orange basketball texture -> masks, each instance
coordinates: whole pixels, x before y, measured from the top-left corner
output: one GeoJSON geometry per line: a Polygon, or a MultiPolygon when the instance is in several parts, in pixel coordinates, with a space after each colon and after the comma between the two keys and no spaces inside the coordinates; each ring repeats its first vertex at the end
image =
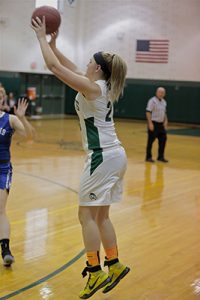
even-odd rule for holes
{"type": "Polygon", "coordinates": [[[34,18],[39,17],[42,21],[43,16],[45,16],[46,24],[46,33],[49,34],[50,34],[58,30],[59,27],[61,22],[61,18],[60,14],[58,10],[50,6],[42,6],[37,8],[36,8],[33,13],[31,19],[36,19],[34,18]]]}

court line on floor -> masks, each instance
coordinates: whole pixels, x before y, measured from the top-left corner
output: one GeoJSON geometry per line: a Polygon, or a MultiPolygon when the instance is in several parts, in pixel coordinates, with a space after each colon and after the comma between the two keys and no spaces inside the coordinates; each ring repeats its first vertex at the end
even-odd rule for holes
{"type": "MultiPolygon", "coordinates": [[[[78,194],[78,192],[74,189],[61,183],[55,181],[47,178],[46,177],[42,177],[37,175],[32,174],[21,171],[17,171],[16,169],[15,173],[21,174],[27,176],[42,180],[53,184],[61,187],[65,189],[70,190],[70,191],[76,193],[74,194],[78,194]]],[[[11,224],[14,224],[21,223],[21,221],[16,221],[11,224]]]]}
{"type": "MultiPolygon", "coordinates": [[[[68,262],[59,268],[42,278],[26,286],[15,291],[4,296],[0,297],[0,300],[4,300],[9,299],[22,293],[50,279],[54,277],[62,272],[68,268],[84,255],[85,251],[83,248],[74,258],[73,258],[68,262]]],[[[77,194],[77,191],[65,185],[46,178],[39,176],[31,174],[24,172],[18,171],[14,171],[17,173],[28,176],[32,177],[49,182],[62,187],[71,191],[77,194]]]]}
{"type": "Polygon", "coordinates": [[[43,180],[47,182],[52,183],[59,186],[69,190],[77,194],[79,193],[75,190],[65,185],[50,179],[47,179],[47,178],[36,175],[30,174],[25,172],[19,171],[15,171],[15,173],[17,173],[31,177],[38,179],[43,180]]]}
{"type": "Polygon", "coordinates": [[[68,262],[56,270],[52,272],[44,277],[28,285],[13,292],[2,297],[0,297],[0,300],[5,300],[11,298],[20,294],[39,285],[44,282],[54,277],[62,272],[68,268],[72,265],[79,259],[84,255],[85,251],[84,249],[68,262]]]}

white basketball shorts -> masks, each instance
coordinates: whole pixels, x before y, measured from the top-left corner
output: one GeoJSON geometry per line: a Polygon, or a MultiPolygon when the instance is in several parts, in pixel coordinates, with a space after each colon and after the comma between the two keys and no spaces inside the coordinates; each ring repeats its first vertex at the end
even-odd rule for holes
{"type": "Polygon", "coordinates": [[[123,187],[123,178],[126,170],[127,164],[127,159],[124,147],[120,146],[112,149],[89,153],[86,159],[84,170],[80,180],[79,203],[80,206],[103,206],[110,205],[113,203],[118,202],[122,199],[123,187]]]}

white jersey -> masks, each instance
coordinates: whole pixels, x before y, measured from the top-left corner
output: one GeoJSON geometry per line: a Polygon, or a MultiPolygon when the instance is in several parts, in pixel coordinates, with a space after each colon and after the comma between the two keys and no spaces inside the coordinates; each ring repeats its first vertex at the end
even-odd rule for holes
{"type": "Polygon", "coordinates": [[[102,93],[97,99],[93,100],[88,100],[80,93],[77,94],[75,101],[75,108],[80,120],[81,131],[82,137],[83,147],[85,151],[95,151],[107,149],[120,145],[120,141],[118,139],[116,134],[115,129],[113,118],[113,106],[108,97],[107,85],[105,80],[98,80],[94,82],[99,85],[102,93]]]}

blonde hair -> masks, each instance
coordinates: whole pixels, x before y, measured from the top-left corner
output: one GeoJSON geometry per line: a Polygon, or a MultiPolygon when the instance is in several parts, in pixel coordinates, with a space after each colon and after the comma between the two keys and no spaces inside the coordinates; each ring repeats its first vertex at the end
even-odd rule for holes
{"type": "Polygon", "coordinates": [[[123,91],[127,72],[127,66],[124,60],[118,55],[105,52],[102,52],[102,55],[107,64],[109,70],[111,74],[110,78],[108,78],[107,83],[109,91],[108,90],[109,97],[110,99],[113,103],[119,99],[120,95],[123,95],[123,91]]]}
{"type": "Polygon", "coordinates": [[[1,86],[0,87],[0,92],[2,92],[3,96],[6,96],[6,92],[4,88],[1,86]]]}

